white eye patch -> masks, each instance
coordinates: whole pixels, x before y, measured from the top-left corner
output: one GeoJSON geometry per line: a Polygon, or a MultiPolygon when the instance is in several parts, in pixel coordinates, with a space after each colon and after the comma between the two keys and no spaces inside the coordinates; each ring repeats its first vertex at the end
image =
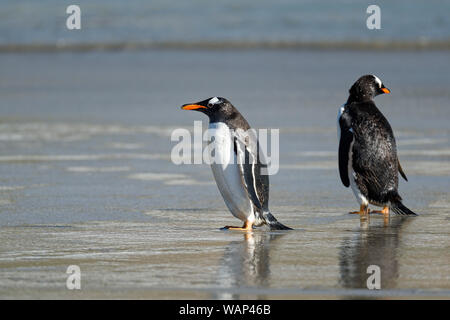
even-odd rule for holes
{"type": "Polygon", "coordinates": [[[212,97],[214,98],[210,99],[208,103],[212,105],[213,105],[219,102],[219,99],[216,97],[212,97]]]}
{"type": "Polygon", "coordinates": [[[377,76],[373,75],[374,79],[375,77],[375,81],[378,85],[380,89],[382,86],[382,82],[381,81],[377,76]]]}

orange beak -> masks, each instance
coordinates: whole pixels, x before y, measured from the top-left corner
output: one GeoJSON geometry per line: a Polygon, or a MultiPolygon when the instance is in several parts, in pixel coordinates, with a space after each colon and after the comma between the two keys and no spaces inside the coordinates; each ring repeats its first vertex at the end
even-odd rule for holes
{"type": "Polygon", "coordinates": [[[182,106],[182,109],[185,110],[194,110],[198,109],[203,108],[207,109],[207,107],[201,105],[193,104],[190,104],[182,106]]]}
{"type": "Polygon", "coordinates": [[[389,94],[390,92],[390,90],[389,89],[384,87],[385,88],[381,88],[381,89],[385,94],[389,94]]]}

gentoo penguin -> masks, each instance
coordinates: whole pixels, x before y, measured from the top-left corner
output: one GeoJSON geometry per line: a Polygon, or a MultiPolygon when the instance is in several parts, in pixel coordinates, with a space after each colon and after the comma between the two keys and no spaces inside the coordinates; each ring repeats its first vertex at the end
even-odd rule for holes
{"type": "Polygon", "coordinates": [[[357,80],[349,90],[349,97],[347,101],[340,109],[338,117],[339,153],[339,171],[341,180],[345,187],[351,187],[360,205],[360,210],[352,213],[364,214],[369,213],[368,204],[384,207],[381,211],[372,211],[372,213],[381,213],[388,218],[390,207],[396,214],[409,215],[417,215],[402,204],[402,199],[398,193],[398,171],[407,182],[407,179],[397,157],[396,143],[392,129],[388,121],[376,106],[373,99],[377,95],[390,93],[379,78],[373,75],[364,75],[357,80]]]}
{"type": "Polygon", "coordinates": [[[219,97],[213,97],[203,101],[183,105],[182,109],[199,111],[207,115],[210,121],[208,130],[213,144],[214,156],[211,162],[211,168],[219,190],[228,208],[235,217],[243,221],[243,227],[226,226],[225,229],[242,230],[250,230],[255,226],[268,225],[271,230],[285,230],[292,229],[278,222],[268,209],[269,195],[269,179],[267,174],[263,174],[262,169],[266,167],[263,155],[258,152],[259,144],[248,123],[235,107],[226,99],[219,97]]]}

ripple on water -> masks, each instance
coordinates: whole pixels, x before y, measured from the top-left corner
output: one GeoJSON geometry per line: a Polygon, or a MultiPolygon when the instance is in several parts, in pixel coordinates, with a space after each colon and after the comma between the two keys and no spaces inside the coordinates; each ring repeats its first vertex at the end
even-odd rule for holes
{"type": "Polygon", "coordinates": [[[170,159],[170,156],[165,154],[159,154],[125,153],[116,153],[112,154],[83,154],[61,155],[14,155],[0,156],[0,162],[37,162],[60,161],[67,161],[108,160],[165,160],[170,159]]]}
{"type": "Polygon", "coordinates": [[[169,126],[135,126],[113,125],[107,125],[83,123],[49,123],[31,122],[29,123],[4,123],[0,124],[0,141],[64,141],[68,142],[73,141],[85,140],[98,135],[119,135],[142,134],[153,134],[164,138],[169,137],[175,127],[169,126]]]}
{"type": "Polygon", "coordinates": [[[72,172],[84,173],[101,172],[119,172],[130,171],[131,169],[132,168],[126,166],[114,167],[93,167],[82,166],[78,167],[70,167],[66,168],[67,171],[72,172]]]}
{"type": "Polygon", "coordinates": [[[24,186],[0,186],[0,191],[12,191],[21,190],[25,188],[24,186]]]}
{"type": "Polygon", "coordinates": [[[129,175],[128,178],[133,179],[145,181],[161,181],[167,185],[206,185],[215,184],[210,181],[199,181],[192,178],[184,174],[160,173],[147,172],[145,173],[137,173],[129,175]]]}

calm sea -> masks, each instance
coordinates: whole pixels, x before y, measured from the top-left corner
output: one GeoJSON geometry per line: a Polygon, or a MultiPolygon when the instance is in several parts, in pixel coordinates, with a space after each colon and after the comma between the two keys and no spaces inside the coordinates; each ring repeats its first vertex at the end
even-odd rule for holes
{"type": "Polygon", "coordinates": [[[417,43],[443,42],[447,44],[450,40],[450,1],[435,0],[419,1],[362,1],[356,0],[334,1],[304,1],[288,0],[270,1],[266,0],[214,1],[201,0],[175,1],[158,0],[146,1],[130,0],[126,1],[112,0],[82,0],[72,1],[50,0],[32,1],[2,0],[0,7],[0,46],[5,47],[17,45],[47,45],[102,44],[115,43],[132,45],[136,43],[169,43],[174,45],[194,43],[237,44],[298,43],[311,42],[324,44],[350,42],[354,45],[363,42],[397,42],[401,41],[417,43]],[[66,27],[66,7],[71,4],[78,4],[81,8],[82,29],[78,31],[69,31],[66,27]],[[381,30],[370,30],[366,27],[367,7],[372,4],[378,5],[381,10],[381,30]]]}

